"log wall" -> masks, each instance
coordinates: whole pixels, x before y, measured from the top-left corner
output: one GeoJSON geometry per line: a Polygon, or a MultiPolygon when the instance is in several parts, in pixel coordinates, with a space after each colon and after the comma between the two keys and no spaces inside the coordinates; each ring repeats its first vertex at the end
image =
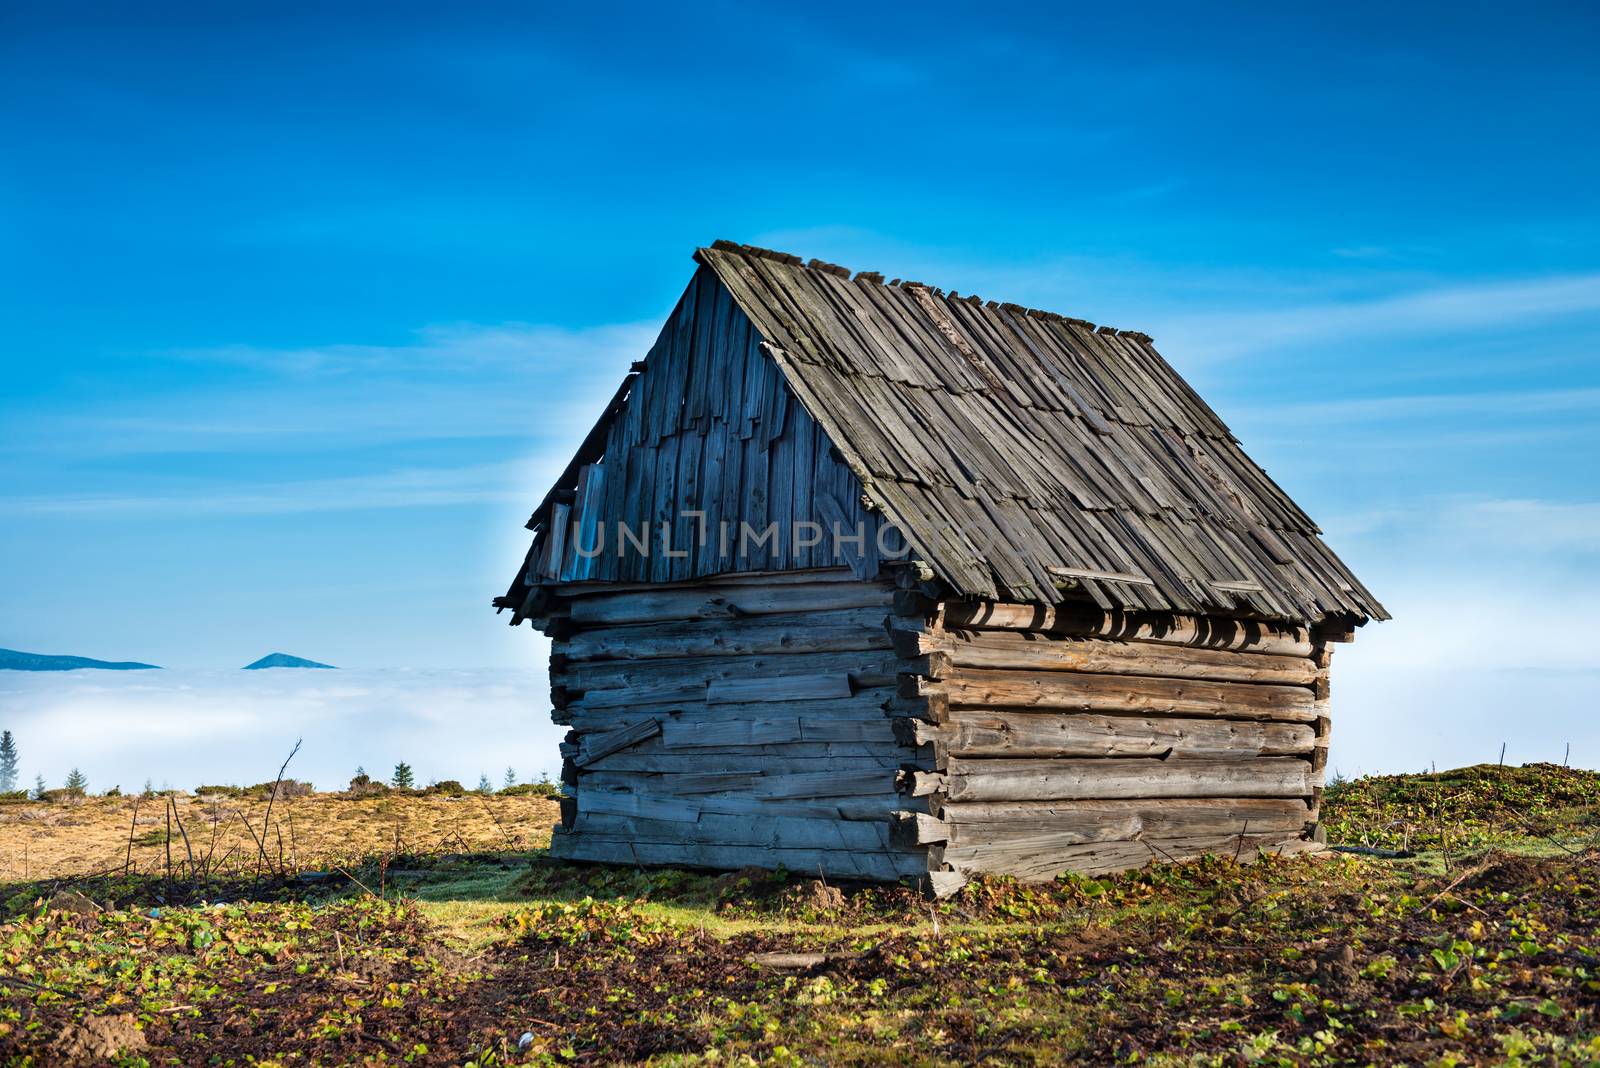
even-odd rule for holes
{"type": "Polygon", "coordinates": [[[927,804],[897,794],[899,776],[931,768],[931,746],[900,736],[888,714],[902,666],[885,623],[893,600],[891,583],[858,581],[846,568],[722,579],[691,586],[558,586],[551,677],[555,720],[572,727],[563,746],[567,791],[575,796],[552,840],[552,855],[576,860],[731,868],[755,866],[842,877],[892,880],[928,871],[925,846],[890,841],[895,812],[927,812],[927,804]]]}
{"type": "Polygon", "coordinates": [[[1327,711],[1329,648],[1302,628],[1198,619],[1138,618],[1086,608],[931,602],[913,591],[902,590],[888,627],[903,664],[894,707],[897,737],[930,750],[929,768],[905,770],[900,780],[903,797],[928,805],[895,816],[894,841],[926,846],[937,884],[949,889],[969,873],[994,872],[1045,881],[1066,870],[1095,874],[1213,852],[1246,857],[1319,848],[1316,827],[1329,730],[1327,711]]]}
{"type": "Polygon", "coordinates": [[[943,893],[980,871],[1045,881],[1068,869],[1092,874],[1215,852],[1242,857],[1313,849],[1328,739],[1328,646],[1305,629],[1199,620],[1140,620],[1093,612],[931,602],[836,567],[661,585],[571,584],[549,586],[553,718],[571,728],[563,745],[568,793],[551,853],[574,860],[730,868],[757,866],[851,878],[925,877],[943,893]]]}

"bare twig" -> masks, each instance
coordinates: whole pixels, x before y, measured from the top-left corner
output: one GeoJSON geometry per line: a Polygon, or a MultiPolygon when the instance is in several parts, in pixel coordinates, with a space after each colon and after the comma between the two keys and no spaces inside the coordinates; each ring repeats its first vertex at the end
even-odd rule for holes
{"type": "Polygon", "coordinates": [[[266,854],[262,840],[266,837],[270,822],[271,813],[283,775],[289,763],[301,747],[303,739],[298,739],[281,766],[270,794],[264,817],[262,836],[257,840],[260,847],[260,856],[262,861],[266,862],[270,870],[271,863],[266,854]]]}
{"type": "Polygon", "coordinates": [[[259,874],[262,862],[266,856],[264,845],[261,840],[257,835],[248,819],[241,810],[239,814],[241,821],[246,827],[247,831],[255,842],[258,848],[257,874],[259,874]]]}
{"type": "Polygon", "coordinates": [[[127,850],[123,874],[128,875],[131,870],[131,856],[137,823],[138,812],[142,801],[142,795],[135,795],[133,809],[127,846],[127,850]]]}
{"type": "Polygon", "coordinates": [[[172,811],[172,818],[176,822],[185,845],[191,880],[197,874],[193,852],[181,816],[177,810],[175,798],[169,796],[168,801],[172,811]]]}
{"type": "Polygon", "coordinates": [[[509,851],[516,852],[516,843],[495,813],[486,796],[478,793],[478,797],[505,840],[509,851]]]}
{"type": "Polygon", "coordinates": [[[375,892],[369,887],[344,868],[336,865],[334,869],[347,877],[352,882],[372,896],[380,898],[383,896],[375,892]]]}

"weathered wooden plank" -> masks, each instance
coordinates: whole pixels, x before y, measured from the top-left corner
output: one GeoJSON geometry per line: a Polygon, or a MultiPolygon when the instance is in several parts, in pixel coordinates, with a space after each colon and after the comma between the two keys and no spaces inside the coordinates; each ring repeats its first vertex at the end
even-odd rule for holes
{"type": "Polygon", "coordinates": [[[636,722],[605,733],[586,735],[580,744],[578,755],[573,760],[578,767],[588,766],[608,756],[637,745],[647,739],[660,734],[661,724],[654,720],[636,722]]]}
{"type": "Polygon", "coordinates": [[[657,583],[614,581],[591,581],[547,585],[550,591],[563,598],[576,598],[590,596],[606,596],[634,592],[702,591],[727,587],[742,587],[784,585],[808,585],[827,582],[856,584],[859,580],[848,568],[840,566],[803,569],[729,572],[672,583],[657,583]]]}
{"type": "Polygon", "coordinates": [[[858,691],[848,698],[785,702],[757,701],[739,704],[707,705],[702,692],[676,701],[592,704],[586,700],[572,701],[564,708],[553,711],[552,718],[556,723],[569,723],[584,730],[601,729],[635,719],[673,717],[685,722],[759,718],[792,714],[808,719],[875,719],[883,716],[886,706],[897,700],[892,687],[876,687],[858,691]]]}
{"type": "Polygon", "coordinates": [[[1151,864],[1189,860],[1207,854],[1236,858],[1242,862],[1253,861],[1266,852],[1281,855],[1314,851],[1321,848],[1318,844],[1282,834],[1246,835],[1231,834],[1065,845],[1019,839],[999,845],[992,844],[958,847],[929,847],[929,864],[945,864],[964,872],[987,872],[1009,874],[1025,882],[1047,882],[1066,872],[1094,875],[1109,874],[1151,864]]]}
{"type": "Polygon", "coordinates": [[[1306,724],[1189,717],[1121,716],[1073,712],[1069,713],[953,710],[943,724],[937,726],[912,719],[898,720],[898,736],[908,745],[934,744],[937,768],[943,764],[944,756],[1041,758],[1050,757],[1135,756],[1213,757],[1263,755],[1304,755],[1310,753],[1316,740],[1312,726],[1306,724]]]}
{"type": "Polygon", "coordinates": [[[577,794],[578,814],[587,816],[604,815],[638,817],[683,823],[695,823],[700,817],[703,808],[693,803],[679,798],[646,795],[620,790],[595,789],[585,786],[577,794]]]}
{"type": "Polygon", "coordinates": [[[1059,836],[1062,844],[1124,840],[1145,837],[1178,837],[1204,834],[1300,832],[1308,821],[1309,810],[1302,798],[1218,799],[1165,798],[1157,800],[936,803],[935,812],[915,826],[921,844],[943,841],[962,845],[1041,836],[1059,836]]]}
{"type": "Polygon", "coordinates": [[[702,812],[696,821],[686,822],[617,814],[584,812],[580,796],[579,818],[572,832],[580,836],[592,833],[602,836],[628,837],[635,842],[686,842],[728,846],[757,846],[762,848],[861,851],[890,851],[888,822],[851,821],[787,816],[734,815],[702,812]]]}
{"type": "Polygon", "coordinates": [[[1039,672],[966,669],[938,683],[914,676],[901,676],[899,693],[909,699],[937,692],[947,698],[951,708],[1024,708],[1204,714],[1241,718],[1311,722],[1316,718],[1312,691],[1304,687],[1131,676],[1116,676],[1064,671],[1039,672]]]}
{"type": "Polygon", "coordinates": [[[589,766],[597,770],[683,774],[711,772],[757,775],[787,771],[799,775],[823,774],[831,771],[887,769],[890,774],[886,781],[892,789],[892,774],[904,761],[904,750],[898,746],[884,755],[860,755],[860,743],[839,743],[841,749],[850,751],[850,755],[798,756],[767,754],[736,755],[718,754],[713,758],[701,750],[677,750],[639,756],[624,752],[602,758],[589,766]]]}
{"type": "Polygon", "coordinates": [[[1057,670],[1312,686],[1319,670],[1310,658],[1114,639],[1002,630],[937,631],[896,618],[890,626],[896,652],[903,657],[942,655],[956,668],[1057,670]]]}
{"type": "Polygon", "coordinates": [[[1113,759],[976,759],[952,757],[945,773],[912,772],[907,775],[914,796],[923,777],[938,784],[936,788],[948,802],[1191,797],[1308,797],[1313,785],[1310,761],[1294,757],[1263,757],[1235,760],[1164,760],[1132,757],[1113,759]]]}
{"type": "MultiPolygon", "coordinates": [[[[845,673],[818,675],[788,675],[765,678],[725,679],[712,681],[707,688],[707,702],[711,704],[746,703],[756,701],[805,701],[849,698],[853,692],[851,676],[845,673]]],[[[875,681],[883,676],[870,677],[875,681]]]]}
{"type": "MultiPolygon", "coordinates": [[[[887,651],[858,652],[799,652],[766,656],[730,657],[690,657],[569,663],[552,672],[551,684],[564,687],[570,692],[592,695],[605,690],[699,686],[725,681],[767,681],[777,685],[802,678],[824,676],[852,677],[860,687],[893,686],[902,661],[887,651]]],[[[783,700],[849,697],[849,692],[809,698],[787,697],[783,700]]],[[[756,699],[767,699],[762,693],[756,699]]]]}
{"type": "Polygon", "coordinates": [[[1101,636],[1176,645],[1189,645],[1299,657],[1311,656],[1313,644],[1304,628],[1289,625],[1194,616],[1092,611],[1078,605],[1042,605],[976,601],[946,603],[943,607],[944,626],[955,629],[1004,629],[1101,636]]]}
{"type": "Polygon", "coordinates": [[[891,645],[884,628],[885,612],[881,607],[801,614],[792,619],[779,616],[674,622],[585,629],[552,644],[552,653],[571,661],[727,656],[731,657],[885,650],[891,645]]]}
{"type": "Polygon", "coordinates": [[[702,748],[716,746],[740,746],[811,742],[841,742],[898,744],[890,722],[886,719],[874,721],[850,720],[805,720],[797,716],[771,719],[746,719],[717,722],[666,722],[662,729],[663,744],[668,748],[702,748]]]}
{"type": "Polygon", "coordinates": [[[830,878],[897,882],[901,877],[926,875],[927,859],[919,852],[851,852],[832,850],[774,848],[677,842],[634,842],[626,837],[589,834],[556,833],[552,838],[551,855],[562,859],[632,865],[695,867],[734,870],[750,867],[824,874],[830,878]]]}
{"type": "Polygon", "coordinates": [[[667,756],[690,762],[698,761],[702,764],[721,764],[721,758],[769,758],[769,771],[782,770],[784,762],[793,759],[842,758],[852,760],[875,759],[915,763],[914,751],[893,737],[891,729],[886,736],[875,740],[856,739],[836,741],[761,742],[749,744],[724,744],[693,747],[665,747],[660,740],[651,739],[633,745],[626,750],[627,757],[667,756]]]}
{"type": "Polygon", "coordinates": [[[645,775],[638,774],[586,771],[582,777],[582,792],[592,790],[601,793],[631,793],[644,799],[641,804],[658,801],[692,805],[697,811],[734,815],[779,815],[826,819],[864,820],[881,822],[897,811],[925,811],[928,805],[921,799],[908,799],[892,792],[892,788],[878,794],[824,798],[757,798],[749,794],[750,776],[645,775]],[[718,778],[743,780],[736,785],[711,781],[718,778]]]}
{"type": "Polygon", "coordinates": [[[889,607],[893,594],[885,584],[827,583],[672,590],[589,596],[571,601],[571,619],[579,626],[630,624],[669,620],[707,619],[803,612],[818,612],[871,607],[889,607]]]}
{"type": "Polygon", "coordinates": [[[893,788],[895,780],[895,767],[861,771],[830,771],[820,768],[800,774],[767,774],[755,780],[752,789],[754,796],[762,798],[791,798],[836,797],[880,794],[893,788]]]}

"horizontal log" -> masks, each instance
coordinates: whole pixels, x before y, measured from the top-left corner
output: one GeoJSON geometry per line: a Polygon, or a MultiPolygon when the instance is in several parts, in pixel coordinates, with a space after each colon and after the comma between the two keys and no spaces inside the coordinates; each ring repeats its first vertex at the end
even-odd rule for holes
{"type": "Polygon", "coordinates": [[[905,750],[897,746],[889,752],[877,756],[858,755],[859,749],[852,750],[855,743],[839,743],[841,755],[798,756],[770,754],[740,755],[709,754],[699,750],[680,750],[638,755],[625,751],[602,758],[588,767],[596,770],[640,772],[667,774],[715,773],[760,775],[787,772],[808,774],[820,772],[887,768],[891,775],[904,761],[905,750]]]}
{"type": "MultiPolygon", "coordinates": [[[[642,799],[638,804],[647,806],[652,802],[693,806],[697,811],[734,815],[788,815],[812,818],[885,821],[896,811],[926,811],[925,800],[900,797],[887,786],[878,794],[817,798],[756,798],[751,793],[752,776],[742,776],[737,784],[689,782],[687,790],[681,788],[680,781],[691,776],[591,772],[584,774],[579,796],[591,793],[611,796],[600,804],[630,805],[615,799],[620,796],[636,796],[642,799]],[[716,789],[697,788],[710,785],[716,789]]],[[[649,815],[649,812],[628,810],[621,814],[649,815]]]]}
{"type": "Polygon", "coordinates": [[[1029,708],[1071,710],[1205,714],[1250,719],[1313,722],[1317,715],[1311,690],[1301,687],[1132,676],[1099,675],[1065,671],[1040,672],[967,669],[949,679],[937,681],[901,675],[898,693],[909,698],[941,694],[953,709],[1029,708]]]}
{"type": "MultiPolygon", "coordinates": [[[[951,757],[939,788],[947,802],[1190,797],[1296,797],[1309,795],[1313,786],[1310,761],[1294,757],[1262,757],[1238,760],[1203,760],[1128,758],[1106,759],[971,759],[951,757]]],[[[930,772],[907,772],[915,797],[919,780],[930,772]]]]}
{"type": "Polygon", "coordinates": [[[657,592],[665,590],[715,590],[726,587],[773,586],[838,582],[859,583],[860,579],[847,567],[769,571],[729,572],[672,583],[621,583],[600,581],[548,584],[543,588],[556,595],[571,598],[632,592],[657,592]]]}
{"type": "Polygon", "coordinates": [[[554,722],[571,725],[582,730],[607,729],[633,720],[647,718],[670,718],[685,721],[727,721],[793,714],[806,719],[880,719],[895,696],[894,687],[886,686],[859,690],[848,698],[775,702],[771,700],[708,705],[703,696],[691,700],[594,706],[582,698],[551,714],[554,722]]]}
{"type": "Polygon", "coordinates": [[[648,818],[654,820],[696,823],[704,810],[700,805],[682,798],[647,795],[625,791],[582,788],[577,792],[577,811],[584,815],[611,815],[648,818]]]}
{"type": "Polygon", "coordinates": [[[734,792],[747,794],[757,772],[688,772],[666,773],[587,769],[582,773],[579,793],[592,789],[630,789],[655,795],[692,797],[702,795],[734,792]]]}
{"type": "Polygon", "coordinates": [[[689,843],[770,848],[857,851],[890,850],[888,822],[870,822],[778,816],[731,815],[703,813],[696,822],[686,822],[586,812],[580,799],[579,817],[572,832],[580,836],[593,833],[603,836],[627,837],[637,842],[689,843]]]}
{"type": "Polygon", "coordinates": [[[916,826],[919,843],[947,842],[964,846],[1012,839],[1050,837],[1059,845],[1153,837],[1177,837],[1207,834],[1288,832],[1300,833],[1308,821],[1308,809],[1304,799],[1182,799],[1167,798],[1156,800],[947,803],[934,806],[938,811],[916,826]]]}
{"type": "Polygon", "coordinates": [[[942,622],[947,629],[979,628],[1033,631],[1121,638],[1175,645],[1189,645],[1220,649],[1236,649],[1278,655],[1304,657],[1312,654],[1313,644],[1306,629],[1295,625],[1154,613],[1104,612],[1078,604],[1049,606],[992,602],[949,602],[943,605],[942,622]]]}
{"type": "Polygon", "coordinates": [[[823,652],[874,651],[890,649],[890,640],[884,628],[885,612],[881,607],[809,613],[792,618],[775,616],[643,624],[582,630],[552,644],[552,654],[572,662],[718,656],[749,656],[823,652]]]}
{"type": "Polygon", "coordinates": [[[933,744],[937,768],[950,756],[1031,758],[1117,756],[1237,757],[1255,755],[1302,755],[1310,753],[1316,740],[1310,724],[1231,720],[1214,717],[1163,717],[1067,712],[953,710],[941,726],[907,718],[896,721],[896,735],[907,745],[933,744]]]}
{"type": "Polygon", "coordinates": [[[1312,659],[1232,650],[1201,648],[1114,639],[995,630],[930,630],[895,621],[891,629],[895,651],[900,657],[943,657],[952,667],[1042,671],[1051,670],[1310,686],[1315,685],[1320,671],[1312,659]]]}
{"type": "Polygon", "coordinates": [[[750,767],[772,774],[786,772],[791,761],[806,761],[814,768],[818,761],[843,760],[854,766],[894,766],[915,761],[917,750],[902,744],[892,736],[883,740],[814,741],[690,747],[667,747],[659,740],[643,741],[585,763],[583,767],[617,771],[617,762],[624,759],[634,763],[657,758],[687,771],[732,770],[731,764],[738,764],[741,770],[750,767]]]}
{"type": "Polygon", "coordinates": [[[666,722],[662,728],[663,745],[667,748],[702,748],[714,746],[740,746],[813,742],[866,742],[897,744],[891,723],[885,718],[870,720],[809,719],[792,717],[711,722],[666,722]]]}
{"type": "Polygon", "coordinates": [[[670,866],[735,870],[748,867],[822,874],[829,878],[895,881],[907,876],[922,877],[927,873],[927,858],[920,852],[822,850],[727,845],[685,842],[637,842],[625,836],[558,832],[552,836],[550,855],[562,859],[627,865],[670,866]]]}
{"type": "Polygon", "coordinates": [[[1000,846],[929,847],[929,864],[944,864],[966,873],[985,872],[1010,875],[1024,882],[1048,882],[1065,872],[1093,875],[1109,874],[1153,864],[1189,860],[1208,854],[1230,857],[1249,863],[1265,852],[1282,855],[1314,851],[1322,847],[1316,843],[1280,834],[1250,835],[1228,834],[1097,843],[1060,847],[1042,847],[1020,839],[1000,846]]]}
{"type": "Polygon", "coordinates": [[[893,791],[898,769],[883,768],[868,770],[817,771],[797,774],[777,775],[768,774],[755,779],[752,785],[752,795],[758,798],[805,798],[877,795],[893,791]]]}
{"type": "MultiPolygon", "coordinates": [[[[852,676],[844,671],[833,674],[803,675],[784,675],[750,678],[715,680],[708,685],[706,701],[710,704],[732,704],[756,701],[791,702],[850,698],[854,691],[852,676]]],[[[875,675],[867,677],[867,685],[873,685],[887,680],[888,676],[875,675]]]]}
{"type": "Polygon", "coordinates": [[[893,685],[900,668],[900,659],[887,650],[843,653],[799,653],[742,657],[691,657],[571,663],[551,673],[551,683],[590,700],[600,691],[619,690],[639,692],[651,689],[697,686],[703,690],[710,683],[725,681],[773,680],[826,675],[852,676],[859,688],[893,685]]]}
{"type": "Polygon", "coordinates": [[[882,607],[887,611],[893,595],[886,585],[855,582],[824,582],[818,583],[740,587],[730,586],[599,594],[572,600],[569,606],[570,622],[580,627],[654,622],[669,620],[711,619],[807,612],[829,612],[855,608],[882,607]]]}

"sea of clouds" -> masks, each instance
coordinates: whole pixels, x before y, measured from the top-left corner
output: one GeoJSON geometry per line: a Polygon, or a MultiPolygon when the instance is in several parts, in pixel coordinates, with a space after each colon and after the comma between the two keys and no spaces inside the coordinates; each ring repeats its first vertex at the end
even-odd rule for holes
{"type": "Polygon", "coordinates": [[[22,777],[29,785],[38,773],[57,786],[73,766],[82,769],[96,793],[116,785],[127,791],[145,783],[189,789],[204,784],[269,782],[298,739],[304,742],[286,774],[326,789],[342,788],[360,765],[376,778],[387,778],[398,760],[412,764],[418,783],[455,778],[471,788],[484,773],[498,786],[509,766],[525,781],[559,773],[558,742],[567,729],[550,723],[547,680],[544,671],[492,670],[331,670],[212,671],[183,670],[38,672],[0,671],[0,726],[17,736],[22,777]]]}

